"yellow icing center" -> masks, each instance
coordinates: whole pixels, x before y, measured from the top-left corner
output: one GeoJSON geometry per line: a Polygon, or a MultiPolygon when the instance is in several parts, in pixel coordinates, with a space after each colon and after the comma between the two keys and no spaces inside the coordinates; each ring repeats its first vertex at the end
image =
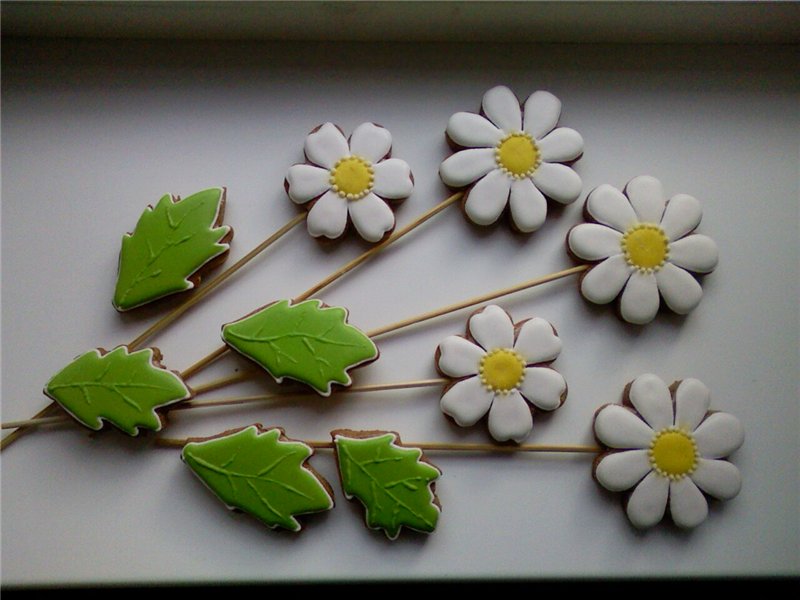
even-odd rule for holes
{"type": "Polygon", "coordinates": [[[330,183],[333,190],[340,196],[349,200],[354,200],[362,198],[371,190],[374,184],[374,172],[371,162],[359,156],[349,156],[339,160],[330,171],[330,183]]]}
{"type": "Polygon", "coordinates": [[[529,134],[522,132],[516,132],[508,135],[501,140],[494,150],[497,164],[506,174],[518,179],[530,176],[535,172],[541,162],[539,151],[533,139],[529,134]]]}
{"type": "Polygon", "coordinates": [[[669,253],[669,241],[665,233],[657,224],[640,223],[632,227],[625,232],[621,241],[621,247],[628,264],[642,271],[650,272],[659,270],[664,265],[669,253]]]}
{"type": "Polygon", "coordinates": [[[502,349],[498,348],[489,352],[482,358],[479,368],[479,375],[484,386],[491,391],[503,393],[507,393],[519,386],[524,378],[525,361],[518,353],[510,349],[502,349]]]}
{"type": "Polygon", "coordinates": [[[675,480],[680,479],[686,475],[691,473],[696,469],[698,453],[696,443],[692,436],[686,432],[675,427],[671,427],[659,431],[652,439],[648,453],[652,467],[659,475],[675,480]]]}

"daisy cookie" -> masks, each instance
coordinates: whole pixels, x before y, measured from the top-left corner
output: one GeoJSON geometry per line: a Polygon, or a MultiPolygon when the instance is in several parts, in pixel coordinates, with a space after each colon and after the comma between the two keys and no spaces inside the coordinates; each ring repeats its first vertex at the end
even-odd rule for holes
{"type": "Polygon", "coordinates": [[[608,450],[595,459],[593,470],[594,479],[606,489],[616,492],[629,491],[625,511],[632,524],[640,529],[650,527],[661,521],[668,507],[673,522],[681,528],[692,528],[703,522],[709,513],[706,495],[725,501],[736,496],[741,489],[741,477],[738,468],[724,459],[738,449],[744,441],[744,431],[738,419],[727,413],[709,412],[710,396],[708,388],[695,378],[676,382],[670,387],[654,374],[644,374],[626,386],[622,405],[609,404],[600,408],[594,416],[594,433],[599,443],[608,450]]]}
{"type": "Polygon", "coordinates": [[[412,194],[414,182],[409,165],[403,160],[391,158],[392,136],[387,129],[373,123],[363,123],[356,128],[348,140],[337,126],[328,122],[313,130],[305,140],[304,150],[307,162],[291,166],[284,185],[291,200],[306,207],[309,211],[307,222],[308,231],[314,237],[339,238],[343,236],[350,221],[361,237],[370,242],[378,242],[395,227],[395,216],[388,200],[403,200],[412,194]]]}
{"type": "Polygon", "coordinates": [[[437,370],[452,381],[446,385],[440,402],[441,410],[463,428],[474,425],[488,413],[488,427],[493,438],[498,441],[512,440],[519,443],[528,437],[533,426],[532,414],[535,409],[552,411],[562,406],[567,394],[567,385],[564,377],[549,366],[560,354],[562,344],[552,324],[540,318],[533,318],[514,324],[508,314],[498,306],[490,305],[469,317],[466,337],[450,336],[441,342],[436,351],[435,359],[437,370]]]}
{"type": "Polygon", "coordinates": [[[680,193],[666,201],[662,184],[651,176],[639,176],[630,181],[622,192],[607,183],[595,188],[586,199],[585,214],[594,222],[577,225],[570,230],[566,241],[570,255],[594,265],[581,277],[580,289],[583,296],[592,303],[607,304],[619,297],[619,313],[625,321],[636,324],[645,324],[653,320],[660,306],[660,298],[673,312],[686,315],[699,304],[702,296],[701,286],[692,273],[703,274],[712,272],[718,263],[718,249],[713,240],[705,235],[692,233],[703,218],[700,203],[694,197],[680,193]]]}
{"type": "Polygon", "coordinates": [[[543,225],[547,213],[546,197],[562,204],[571,203],[579,197],[582,189],[581,179],[568,164],[578,159],[583,153],[584,144],[582,136],[572,128],[556,127],[561,111],[561,101],[547,91],[537,91],[530,95],[522,106],[513,92],[508,87],[498,86],[487,91],[483,97],[481,114],[458,112],[449,119],[446,131],[448,141],[458,150],[440,165],[440,175],[445,184],[453,188],[468,188],[463,209],[470,220],[480,226],[495,223],[508,205],[513,227],[522,232],[533,232],[543,225]]]}

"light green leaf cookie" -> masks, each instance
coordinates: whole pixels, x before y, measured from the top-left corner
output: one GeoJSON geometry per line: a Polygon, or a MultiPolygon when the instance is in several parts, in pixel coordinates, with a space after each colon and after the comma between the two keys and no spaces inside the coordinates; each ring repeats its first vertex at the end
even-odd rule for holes
{"type": "Polygon", "coordinates": [[[417,448],[403,447],[398,434],[393,432],[336,430],[331,432],[338,462],[343,491],[348,499],[356,498],[365,506],[367,526],[373,529],[383,529],[390,539],[396,539],[403,525],[418,531],[429,533],[435,529],[440,512],[439,503],[434,491],[435,482],[442,474],[436,467],[422,459],[423,451],[417,448]]]}
{"type": "Polygon", "coordinates": [[[241,510],[255,517],[271,528],[282,527],[296,532],[302,527],[294,516],[333,509],[334,503],[329,484],[309,466],[304,463],[313,453],[313,449],[304,443],[286,439],[282,429],[275,428],[264,431],[256,424],[243,429],[201,442],[192,442],[183,447],[182,459],[192,470],[228,508],[241,510]]]}
{"type": "Polygon", "coordinates": [[[100,430],[105,420],[132,436],[138,435],[139,427],[159,431],[163,424],[155,409],[192,397],[192,392],[177,374],[162,367],[159,363],[161,356],[156,349],[148,348],[131,353],[126,346],[119,346],[110,352],[100,349],[92,350],[78,357],[59,372],[47,384],[43,392],[54,400],[79,422],[92,430],[100,430]]]}
{"type": "Polygon", "coordinates": [[[379,354],[377,347],[364,333],[346,322],[348,314],[345,308],[324,306],[319,300],[313,299],[293,305],[287,300],[277,301],[238,321],[224,325],[222,329],[222,339],[233,349],[255,362],[276,379],[279,383],[286,377],[308,384],[324,397],[330,395],[332,383],[348,385],[352,382],[347,370],[377,359],[379,354]]]}
{"type": "Polygon", "coordinates": [[[133,233],[123,236],[118,276],[113,303],[118,310],[123,311],[137,307],[168,295],[191,289],[199,282],[200,277],[196,273],[211,260],[227,252],[230,248],[227,242],[232,236],[232,229],[227,226],[220,226],[224,210],[225,188],[212,188],[194,194],[182,200],[168,195],[163,196],[154,209],[148,206],[141,216],[133,233]]]}

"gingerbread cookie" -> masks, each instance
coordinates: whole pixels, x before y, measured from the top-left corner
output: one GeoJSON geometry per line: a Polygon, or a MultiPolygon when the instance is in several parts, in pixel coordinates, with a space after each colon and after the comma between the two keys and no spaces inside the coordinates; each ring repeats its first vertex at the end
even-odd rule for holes
{"type": "Polygon", "coordinates": [[[593,221],[572,227],[567,238],[568,250],[573,257],[594,264],[580,279],[580,289],[583,296],[592,303],[607,304],[619,298],[619,313],[625,321],[636,324],[645,324],[653,320],[659,308],[661,297],[670,309],[679,314],[687,314],[699,304],[702,297],[702,288],[692,273],[703,274],[712,272],[718,263],[718,250],[713,240],[705,235],[692,233],[700,223],[702,216],[701,203],[687,194],[677,194],[667,201],[661,183],[651,176],[639,176],[630,181],[622,192],[607,184],[595,188],[587,197],[585,211],[587,218],[593,221]]]}
{"type": "Polygon", "coordinates": [[[184,446],[181,457],[194,473],[230,510],[238,510],[248,513],[271,528],[281,527],[296,532],[301,531],[301,525],[295,516],[329,510],[334,507],[333,491],[327,481],[306,463],[315,452],[305,443],[287,438],[282,428],[264,429],[261,425],[255,424],[245,428],[226,432],[206,440],[190,442],[184,446]]]}
{"type": "Polygon", "coordinates": [[[487,91],[483,98],[481,114],[458,112],[450,118],[446,131],[447,139],[457,151],[440,164],[440,176],[445,184],[455,189],[468,188],[463,209],[470,220],[480,226],[495,223],[508,205],[513,227],[522,232],[532,232],[543,226],[547,213],[547,197],[563,205],[577,200],[582,188],[581,178],[568,166],[583,154],[584,141],[578,131],[564,127],[556,127],[561,113],[561,102],[549,92],[539,91],[532,93],[522,106],[513,92],[508,87],[498,86],[487,91]]]}
{"type": "Polygon", "coordinates": [[[474,313],[468,320],[466,337],[450,335],[438,346],[435,357],[437,371],[453,380],[445,387],[440,404],[442,411],[462,427],[472,426],[488,414],[488,426],[492,437],[498,441],[514,440],[519,443],[527,438],[533,426],[533,409],[552,411],[562,406],[567,394],[567,385],[563,376],[548,365],[559,356],[562,344],[554,327],[544,319],[534,318],[514,324],[508,314],[499,306],[491,305],[474,313]]]}
{"type": "Polygon", "coordinates": [[[723,500],[734,498],[741,489],[741,477],[738,468],[724,459],[738,449],[744,441],[744,431],[738,419],[727,413],[709,412],[710,396],[708,388],[696,378],[675,382],[670,388],[656,375],[646,374],[638,377],[625,388],[622,405],[605,405],[595,413],[594,430],[597,441],[609,450],[597,457],[593,466],[593,475],[596,481],[606,489],[617,492],[629,491],[625,511],[632,524],[640,529],[650,527],[661,521],[668,505],[672,521],[681,528],[692,528],[703,522],[708,515],[708,505],[704,494],[723,500]]]}
{"type": "Polygon", "coordinates": [[[395,219],[392,207],[386,200],[403,200],[413,192],[413,177],[407,162],[391,157],[392,137],[387,128],[371,123],[363,123],[356,128],[348,141],[340,129],[332,123],[325,123],[312,131],[305,140],[306,163],[291,166],[285,181],[285,187],[291,200],[306,207],[309,211],[307,222],[308,231],[314,237],[322,236],[333,239],[343,236],[350,220],[360,236],[370,242],[378,242],[395,228],[395,219]]]}

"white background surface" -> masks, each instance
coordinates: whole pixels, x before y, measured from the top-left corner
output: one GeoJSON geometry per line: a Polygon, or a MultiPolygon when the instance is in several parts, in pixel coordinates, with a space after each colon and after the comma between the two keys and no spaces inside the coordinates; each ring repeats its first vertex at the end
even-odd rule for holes
{"type": "MultiPolygon", "coordinates": [[[[437,531],[429,536],[404,533],[396,543],[364,527],[361,507],[343,500],[331,455],[323,451],[312,463],[335,486],[337,508],[308,520],[300,536],[268,530],[247,516],[230,514],[180,462],[178,451],[154,447],[152,434],[133,440],[113,430],[92,435],[75,426],[44,429],[22,439],[2,455],[2,581],[6,586],[32,583],[187,582],[573,576],[797,574],[800,539],[798,404],[799,183],[797,47],[683,46],[276,44],[4,41],[2,116],[2,420],[26,419],[47,404],[40,390],[51,375],[88,348],[129,342],[167,307],[120,315],[111,306],[120,236],[133,228],[143,208],[167,192],[185,196],[210,186],[228,186],[226,222],[236,229],[231,259],[239,257],[297,213],[281,187],[288,166],[302,160],[302,142],[311,128],[330,119],[348,132],[365,120],[381,123],[394,133],[394,155],[409,161],[416,179],[416,192],[396,212],[401,226],[448,195],[437,175],[438,163],[449,154],[442,132],[452,112],[478,110],[484,90],[504,82],[523,99],[535,89],[549,89],[563,100],[562,124],[581,131],[587,151],[576,167],[585,182],[581,200],[551,215],[542,230],[530,236],[513,235],[506,224],[490,229],[474,229],[454,207],[319,295],[328,303],[349,307],[352,322],[364,330],[572,265],[564,251],[565,234],[580,218],[585,192],[604,182],[620,187],[639,173],[660,178],[668,194],[687,192],[704,202],[702,232],[715,238],[721,251],[720,267],[703,281],[704,301],[687,319],[664,313],[643,329],[622,324],[610,307],[595,308],[581,299],[574,279],[558,282],[499,301],[516,320],[539,315],[555,323],[565,344],[556,366],[569,382],[569,397],[561,410],[535,421],[530,443],[592,444],[591,419],[600,404],[619,401],[624,384],[645,371],[669,381],[696,376],[712,389],[712,408],[736,414],[745,426],[746,443],[732,458],[743,474],[744,488],[735,500],[713,504],[707,521],[691,533],[663,524],[643,534],[629,526],[618,498],[592,482],[590,456],[430,455],[444,474],[437,487],[443,510],[437,531]]],[[[174,413],[165,436],[208,435],[254,422],[283,426],[291,437],[323,440],[333,428],[395,429],[407,440],[489,441],[484,426],[461,430],[440,415],[437,389],[428,389],[243,408],[174,413]]],[[[365,249],[353,236],[334,246],[318,244],[300,227],[195,310],[154,340],[169,368],[181,370],[220,344],[218,327],[270,301],[295,296],[365,249]]],[[[433,352],[441,338],[464,330],[468,310],[380,339],[381,360],[355,373],[358,384],[434,377],[433,352]]],[[[230,355],[197,379],[206,380],[246,365],[230,355]]],[[[221,392],[220,396],[278,389],[264,380],[221,392]]]]}

